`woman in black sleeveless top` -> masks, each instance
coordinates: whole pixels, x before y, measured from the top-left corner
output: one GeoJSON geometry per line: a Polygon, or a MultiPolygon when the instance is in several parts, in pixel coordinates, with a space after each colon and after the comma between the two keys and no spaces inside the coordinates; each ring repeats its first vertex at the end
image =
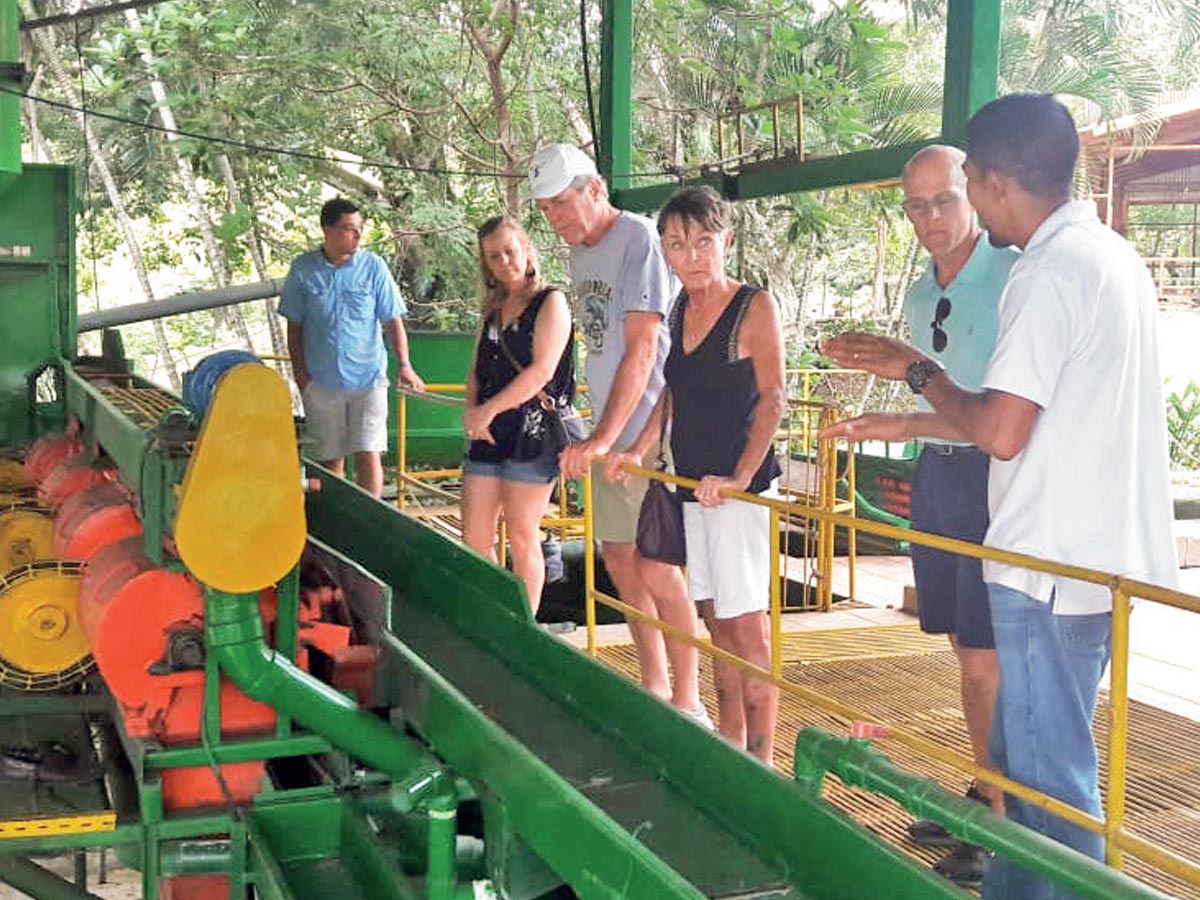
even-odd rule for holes
{"type": "MultiPolygon", "coordinates": [[[[671,197],[657,219],[666,257],[684,286],[670,315],[671,349],[665,365],[667,390],[633,448],[610,459],[609,472],[617,472],[623,463],[640,461],[658,440],[664,408],[671,417],[671,450],[677,474],[700,481],[694,493],[683,491],[689,596],[696,602],[716,645],[768,670],[771,664],[768,614],[771,540],[768,508],[721,496],[726,489],[757,494],[770,490],[781,471],[771,445],[785,408],[783,340],[775,303],[768,292],[737,282],[725,272],[725,257],[732,240],[729,205],[709,188],[683,190],[671,197]]],[[[774,686],[717,662],[715,668],[718,685],[720,733],[766,762],[771,762],[778,697],[774,686]]]]}
{"type": "Polygon", "coordinates": [[[464,544],[495,561],[494,543],[500,512],[504,514],[515,574],[523,580],[533,612],[539,607],[545,574],[539,523],[558,474],[557,448],[538,454],[547,425],[543,399],[561,409],[569,407],[575,394],[571,316],[563,292],[543,284],[533,244],[517,220],[503,215],[485,222],[477,231],[485,306],[475,356],[468,377],[463,425],[470,442],[464,467],[462,507],[464,544]]]}

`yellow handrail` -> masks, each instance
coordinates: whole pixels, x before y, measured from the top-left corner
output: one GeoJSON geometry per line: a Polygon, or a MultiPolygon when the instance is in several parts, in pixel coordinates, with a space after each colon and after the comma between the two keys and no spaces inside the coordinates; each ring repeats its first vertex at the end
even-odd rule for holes
{"type": "MultiPolygon", "coordinates": [[[[941,746],[901,727],[890,725],[888,738],[1000,788],[1077,826],[1104,835],[1109,864],[1121,868],[1124,853],[1135,855],[1187,883],[1200,886],[1200,864],[1164,849],[1124,830],[1128,735],[1128,672],[1130,599],[1135,597],[1200,614],[1200,597],[1128,577],[862,519],[821,508],[727,489],[721,495],[770,508],[777,515],[794,515],[887,538],[914,543],[949,552],[1105,586],[1113,592],[1113,635],[1110,709],[1109,770],[1105,817],[1100,819],[1048,795],[1014,781],[996,771],[977,764],[972,758],[941,746]]],[[[783,692],[851,721],[867,717],[862,712],[780,677],[778,664],[774,661],[770,672],[587,586],[590,623],[595,599],[729,664],[774,684],[783,692]]],[[[639,466],[625,465],[626,472],[693,489],[698,484],[695,480],[639,466]]],[[[589,653],[595,654],[594,638],[589,634],[589,653]]],[[[778,653],[778,639],[774,639],[773,652],[778,653]]]]}

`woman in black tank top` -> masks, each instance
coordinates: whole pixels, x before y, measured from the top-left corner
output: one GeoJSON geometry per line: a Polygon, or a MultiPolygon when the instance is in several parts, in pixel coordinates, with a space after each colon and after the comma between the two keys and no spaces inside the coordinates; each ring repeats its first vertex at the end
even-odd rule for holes
{"type": "Polygon", "coordinates": [[[517,220],[502,215],[486,221],[478,231],[481,275],[484,288],[484,311],[474,359],[468,376],[463,424],[470,443],[463,469],[463,540],[469,547],[495,561],[494,543],[499,515],[503,511],[515,573],[523,582],[534,613],[538,607],[546,577],[539,524],[558,474],[557,453],[549,452],[530,460],[524,456],[530,442],[536,447],[546,424],[539,396],[541,392],[562,410],[570,405],[575,391],[570,310],[562,292],[544,284],[538,271],[536,253],[528,236],[517,220]]]}
{"type": "MultiPolygon", "coordinates": [[[[688,561],[688,588],[717,646],[769,670],[771,664],[768,617],[770,552],[773,545],[767,507],[722,497],[727,490],[758,494],[768,490],[781,472],[773,450],[773,437],[785,410],[783,341],[775,301],[766,291],[739,283],[726,273],[725,257],[732,240],[729,205],[709,188],[692,189],[677,192],[662,210],[657,221],[667,260],[684,286],[670,315],[671,349],[664,368],[667,389],[634,447],[612,458],[607,471],[616,474],[624,463],[640,461],[657,441],[665,408],[671,417],[671,449],[677,474],[700,481],[696,490],[683,492],[688,561]]],[[[774,686],[716,661],[720,733],[770,764],[778,699],[774,686]]]]}

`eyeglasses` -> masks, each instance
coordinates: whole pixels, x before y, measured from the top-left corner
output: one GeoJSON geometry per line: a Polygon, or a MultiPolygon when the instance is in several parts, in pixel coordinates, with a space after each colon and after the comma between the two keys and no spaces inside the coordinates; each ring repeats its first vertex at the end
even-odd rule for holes
{"type": "Polygon", "coordinates": [[[951,316],[952,304],[948,297],[942,296],[938,301],[935,311],[935,317],[931,325],[933,330],[932,343],[934,351],[940,353],[944,351],[948,344],[948,335],[941,325],[951,316]]]}
{"type": "Polygon", "coordinates": [[[948,191],[937,195],[932,200],[916,199],[907,199],[902,202],[901,206],[911,218],[923,218],[935,212],[940,216],[947,215],[951,208],[963,198],[961,192],[955,191],[948,191]]]}

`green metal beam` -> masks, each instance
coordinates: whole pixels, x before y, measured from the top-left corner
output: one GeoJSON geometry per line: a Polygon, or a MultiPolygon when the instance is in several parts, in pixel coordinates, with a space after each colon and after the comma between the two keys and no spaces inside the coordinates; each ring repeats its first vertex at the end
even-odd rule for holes
{"type": "Polygon", "coordinates": [[[944,142],[959,146],[965,145],[967,121],[978,109],[997,95],[1001,10],[1001,0],[949,0],[945,57],[942,128],[944,142]]]}
{"type": "MultiPolygon", "coordinates": [[[[0,0],[0,88],[19,91],[22,87],[19,68],[21,61],[19,31],[20,18],[17,0],[0,0]]],[[[0,173],[18,174],[22,171],[21,156],[22,130],[20,116],[20,97],[14,94],[5,92],[0,94],[0,173]]]]}
{"type": "Polygon", "coordinates": [[[602,0],[602,34],[600,124],[598,160],[600,171],[607,176],[611,187],[616,191],[629,186],[633,162],[632,119],[633,19],[632,0],[602,0]]]}
{"type": "Polygon", "coordinates": [[[6,882],[21,892],[39,900],[101,900],[103,899],[65,880],[34,863],[21,857],[0,854],[0,881],[6,882]]]}
{"type": "Polygon", "coordinates": [[[760,164],[745,167],[735,179],[734,189],[736,199],[745,200],[820,189],[891,181],[898,178],[905,162],[918,150],[933,141],[923,141],[811,160],[788,165],[760,164]]]}

